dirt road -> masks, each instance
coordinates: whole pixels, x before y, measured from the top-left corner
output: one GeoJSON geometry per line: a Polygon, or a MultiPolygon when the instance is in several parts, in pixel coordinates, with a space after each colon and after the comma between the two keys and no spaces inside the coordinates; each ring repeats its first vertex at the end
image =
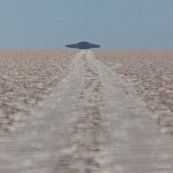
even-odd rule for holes
{"type": "Polygon", "coordinates": [[[173,143],[172,136],[160,133],[159,128],[153,119],[150,113],[143,102],[137,96],[131,84],[127,82],[101,62],[95,58],[92,51],[81,51],[75,56],[70,75],[65,79],[61,83],[37,111],[33,112],[32,118],[28,119],[24,126],[20,128],[17,132],[8,137],[1,137],[0,146],[0,173],[93,173],[163,173],[168,173],[173,171],[173,143]]]}

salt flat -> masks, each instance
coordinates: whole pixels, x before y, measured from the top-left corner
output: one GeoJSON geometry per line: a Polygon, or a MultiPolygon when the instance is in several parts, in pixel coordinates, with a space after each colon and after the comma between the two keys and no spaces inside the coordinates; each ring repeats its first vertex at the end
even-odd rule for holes
{"type": "MultiPolygon", "coordinates": [[[[50,94],[42,103],[30,116],[26,121],[24,126],[19,127],[14,133],[5,136],[1,136],[0,159],[0,172],[9,173],[58,173],[90,173],[99,172],[110,173],[114,172],[125,173],[143,173],[150,172],[154,173],[159,172],[172,172],[172,167],[171,163],[173,159],[173,142],[171,134],[161,134],[160,127],[152,117],[152,112],[147,108],[147,104],[137,93],[131,80],[128,80],[113,69],[103,63],[96,52],[97,58],[92,51],[80,51],[72,60],[68,67],[68,75],[64,78],[54,88],[50,94]]],[[[118,66],[121,66],[119,62],[118,66]]]]}
{"type": "Polygon", "coordinates": [[[67,75],[69,71],[69,67],[75,51],[51,50],[0,50],[0,130],[10,131],[14,131],[16,127],[23,118],[29,115],[31,110],[39,104],[43,99],[47,97],[56,85],[67,75]]]}
{"type": "Polygon", "coordinates": [[[152,111],[152,118],[156,119],[157,123],[161,125],[161,131],[164,133],[173,133],[173,51],[169,50],[100,50],[95,52],[98,59],[101,60],[113,70],[120,74],[124,78],[131,82],[135,88],[139,96],[143,98],[143,100],[147,103],[147,107],[152,111]]]}

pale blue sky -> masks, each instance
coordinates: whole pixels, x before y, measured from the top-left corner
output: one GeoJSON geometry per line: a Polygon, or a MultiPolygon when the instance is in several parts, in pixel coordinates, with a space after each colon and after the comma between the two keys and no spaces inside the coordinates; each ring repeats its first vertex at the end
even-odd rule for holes
{"type": "Polygon", "coordinates": [[[87,41],[101,45],[103,49],[173,49],[173,0],[0,0],[0,48],[32,48],[36,49],[40,48],[47,49],[63,49],[64,45],[74,43],[81,41],[87,41]]]}

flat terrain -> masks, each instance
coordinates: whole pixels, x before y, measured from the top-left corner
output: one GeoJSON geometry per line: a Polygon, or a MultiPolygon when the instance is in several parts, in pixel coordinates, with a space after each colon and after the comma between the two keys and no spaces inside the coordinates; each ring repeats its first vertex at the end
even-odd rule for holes
{"type": "Polygon", "coordinates": [[[51,50],[0,50],[0,130],[14,131],[16,127],[23,117],[30,114],[31,109],[39,104],[43,99],[47,97],[55,86],[68,74],[71,61],[75,51],[65,51],[61,50],[57,51],[51,50]]]}
{"type": "Polygon", "coordinates": [[[152,111],[152,116],[161,126],[162,133],[166,132],[173,133],[173,51],[159,50],[161,51],[143,50],[115,50],[109,51],[105,50],[99,51],[94,51],[98,59],[101,60],[113,70],[117,72],[127,79],[131,81],[137,92],[143,99],[147,103],[147,107],[152,111]]]}
{"type": "Polygon", "coordinates": [[[140,173],[154,173],[158,172],[163,173],[167,172],[171,173],[173,168],[172,162],[173,158],[173,142],[172,135],[168,133],[163,134],[161,128],[152,117],[153,113],[147,108],[147,102],[142,99],[144,98],[139,96],[134,87],[134,81],[127,77],[116,72],[121,63],[117,63],[114,59],[106,59],[106,54],[100,54],[100,51],[96,52],[97,56],[91,51],[81,51],[67,61],[65,70],[68,75],[55,85],[51,93],[42,102],[37,108],[33,110],[28,118],[23,121],[23,125],[18,127],[15,132],[2,134],[0,138],[0,172],[7,173],[103,173],[140,173]],[[117,68],[109,67],[112,63],[117,68]],[[108,64],[106,66],[102,61],[108,64]]]}

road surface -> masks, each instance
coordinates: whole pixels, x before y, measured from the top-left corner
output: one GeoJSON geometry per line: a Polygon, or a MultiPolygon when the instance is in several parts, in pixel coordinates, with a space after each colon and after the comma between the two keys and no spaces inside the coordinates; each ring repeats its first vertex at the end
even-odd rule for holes
{"type": "Polygon", "coordinates": [[[87,51],[80,51],[74,58],[69,76],[62,81],[52,93],[49,98],[45,100],[40,108],[34,111],[30,119],[27,119],[24,126],[20,128],[13,134],[7,137],[0,137],[0,173],[171,173],[173,170],[173,144],[172,135],[160,134],[160,128],[152,118],[151,114],[147,109],[144,102],[137,96],[130,82],[124,79],[114,72],[100,61],[95,58],[93,52],[89,50],[87,51]]]}

